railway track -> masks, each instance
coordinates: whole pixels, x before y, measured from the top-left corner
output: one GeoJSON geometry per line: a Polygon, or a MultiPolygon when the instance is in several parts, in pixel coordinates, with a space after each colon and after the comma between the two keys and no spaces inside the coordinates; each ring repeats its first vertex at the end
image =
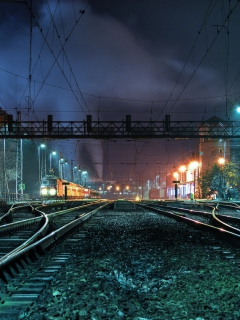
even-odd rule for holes
{"type": "Polygon", "coordinates": [[[202,229],[211,232],[216,233],[220,236],[240,240],[240,228],[239,207],[238,205],[230,204],[232,205],[215,203],[216,204],[202,203],[189,204],[183,203],[167,203],[149,202],[141,205],[146,208],[151,209],[157,212],[168,216],[179,221],[185,222],[193,227],[202,229]],[[219,209],[221,206],[221,214],[219,209]]]}
{"type": "Polygon", "coordinates": [[[17,251],[25,247],[31,243],[40,236],[41,231],[43,235],[47,230],[46,222],[47,218],[44,214],[39,212],[34,214],[34,209],[32,205],[28,203],[21,204],[10,207],[1,220],[0,233],[0,239],[1,243],[0,248],[0,261],[13,254],[17,251]]]}
{"type": "MultiPolygon", "coordinates": [[[[42,265],[39,261],[43,253],[58,242],[63,240],[65,236],[75,229],[79,225],[89,218],[101,208],[109,204],[98,201],[59,211],[56,211],[52,205],[51,208],[44,206],[44,211],[49,213],[43,215],[47,217],[47,221],[54,221],[51,225],[51,232],[36,241],[26,241],[0,258],[0,275],[2,284],[4,284],[4,288],[1,292],[0,297],[0,301],[1,305],[0,312],[1,319],[14,319],[17,315],[18,311],[14,310],[14,307],[21,307],[30,303],[37,297],[43,289],[46,283],[52,279],[51,273],[56,274],[59,269],[69,256],[69,254],[59,253],[46,257],[47,261],[43,258],[44,263],[42,265]]],[[[14,224],[21,224],[21,222],[18,222],[5,225],[1,227],[9,230],[14,224]]],[[[39,209],[36,210],[39,214],[39,209]]],[[[13,237],[10,234],[10,239],[13,237]]]]}
{"type": "MultiPolygon", "coordinates": [[[[201,264],[201,268],[218,258],[223,265],[230,263],[236,269],[240,264],[240,254],[232,244],[205,229],[192,228],[187,224],[183,224],[167,215],[156,213],[151,209],[145,207],[139,208],[129,207],[118,209],[112,206],[92,215],[90,219],[83,223],[58,246],[48,245],[47,254],[43,255],[37,250],[22,260],[22,266],[18,272],[12,270],[13,276],[7,276],[7,283],[3,283],[0,298],[1,305],[0,312],[2,319],[36,319],[36,316],[44,315],[50,319],[56,318],[61,319],[124,319],[154,319],[153,314],[169,319],[174,319],[169,302],[174,297],[174,287],[189,275],[193,276],[188,264],[190,259],[197,265],[201,264]],[[188,249],[188,262],[185,258],[186,245],[188,249]],[[194,261],[195,256],[198,255],[198,262],[194,261]],[[189,246],[195,249],[190,252],[189,246]],[[176,261],[178,266],[173,267],[176,261]]],[[[212,310],[196,310],[197,306],[189,306],[189,310],[178,309],[179,314],[175,319],[189,319],[197,314],[201,318],[212,310]],[[188,318],[183,317],[184,312],[188,312],[188,318]]],[[[197,272],[196,278],[202,279],[202,273],[197,272]]],[[[179,217],[184,215],[177,213],[179,217]]]]}
{"type": "Polygon", "coordinates": [[[6,258],[25,248],[37,240],[41,239],[44,235],[62,227],[77,218],[85,211],[86,212],[99,206],[99,201],[88,203],[84,202],[68,204],[64,203],[55,204],[50,206],[39,206],[35,202],[34,206],[30,203],[20,203],[11,207],[2,219],[2,224],[0,227],[0,237],[1,241],[0,250],[0,262],[6,260],[6,258]]]}

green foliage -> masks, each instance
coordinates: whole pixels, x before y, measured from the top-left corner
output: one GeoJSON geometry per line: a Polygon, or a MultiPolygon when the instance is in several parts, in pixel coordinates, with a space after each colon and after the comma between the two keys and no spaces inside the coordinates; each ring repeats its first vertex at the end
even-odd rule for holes
{"type": "Polygon", "coordinates": [[[240,184],[239,165],[233,162],[229,162],[221,166],[217,164],[213,164],[211,168],[207,169],[202,176],[199,182],[201,187],[202,193],[202,197],[205,198],[207,197],[215,191],[220,198],[225,199],[227,198],[227,190],[232,187],[236,195],[236,190],[239,190],[240,184]]]}

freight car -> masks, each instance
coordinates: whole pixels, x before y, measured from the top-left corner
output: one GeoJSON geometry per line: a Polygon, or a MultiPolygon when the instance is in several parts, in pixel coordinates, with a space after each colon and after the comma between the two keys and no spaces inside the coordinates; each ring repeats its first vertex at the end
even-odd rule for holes
{"type": "Polygon", "coordinates": [[[46,176],[41,180],[40,195],[45,199],[62,199],[66,197],[69,199],[74,199],[95,198],[99,198],[99,195],[97,191],[87,188],[75,183],[64,180],[54,176],[46,176]]]}

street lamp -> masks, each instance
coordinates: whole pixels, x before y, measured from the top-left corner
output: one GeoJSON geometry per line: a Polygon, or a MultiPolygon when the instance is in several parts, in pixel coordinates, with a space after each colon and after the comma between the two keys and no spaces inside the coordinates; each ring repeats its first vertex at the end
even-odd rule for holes
{"type": "Polygon", "coordinates": [[[46,176],[46,145],[44,144],[40,144],[38,147],[38,152],[39,168],[39,184],[42,179],[42,178],[46,176]],[[42,153],[41,151],[42,149],[42,153]]]}
{"type": "Polygon", "coordinates": [[[117,185],[116,187],[117,195],[117,200],[119,198],[120,186],[117,185]]]}
{"type": "Polygon", "coordinates": [[[174,176],[175,180],[179,180],[179,173],[177,171],[173,173],[173,178],[174,176]]]}
{"type": "Polygon", "coordinates": [[[68,181],[69,178],[66,171],[68,170],[66,170],[68,165],[68,161],[66,160],[65,159],[63,166],[63,179],[67,179],[68,181]]]}
{"type": "Polygon", "coordinates": [[[87,174],[88,174],[87,171],[82,171],[82,173],[84,180],[84,185],[86,188],[86,184],[87,174]]]}
{"type": "Polygon", "coordinates": [[[73,165],[74,160],[72,158],[71,163],[71,181],[75,183],[76,181],[77,183],[77,179],[78,180],[76,176],[77,174],[77,166],[75,165],[73,165]]]}
{"type": "Polygon", "coordinates": [[[107,187],[107,197],[109,200],[110,196],[110,192],[112,187],[113,186],[109,185],[107,187]]]}
{"type": "Polygon", "coordinates": [[[185,198],[186,194],[186,173],[187,169],[185,165],[181,165],[178,170],[180,173],[180,180],[179,178],[181,185],[179,188],[180,196],[181,198],[185,198]]]}
{"type": "Polygon", "coordinates": [[[81,173],[82,169],[81,171],[80,166],[77,173],[77,180],[78,184],[82,185],[81,173]]]}
{"type": "Polygon", "coordinates": [[[77,172],[77,166],[75,165],[72,169],[72,177],[73,177],[72,181],[75,183],[79,182],[78,181],[77,172]]]}
{"type": "Polygon", "coordinates": [[[173,173],[174,180],[172,182],[174,183],[175,199],[177,202],[178,194],[178,183],[180,183],[179,176],[179,171],[178,173],[177,171],[173,173]]]}
{"type": "Polygon", "coordinates": [[[225,158],[222,157],[218,159],[218,163],[221,165],[224,165],[225,163],[225,158]]]}
{"type": "MultiPolygon", "coordinates": [[[[224,166],[226,161],[224,157],[220,157],[218,160],[219,166],[220,164],[221,173],[220,177],[220,181],[221,187],[222,185],[225,189],[226,187],[224,170],[224,166]]],[[[225,199],[226,194],[223,195],[224,199],[225,199]]]]}
{"type": "Polygon", "coordinates": [[[193,186],[194,188],[193,192],[193,196],[191,200],[193,200],[198,192],[198,174],[199,162],[197,161],[192,161],[189,165],[189,169],[193,171],[194,178],[194,182],[193,186]]]}
{"type": "Polygon", "coordinates": [[[50,167],[49,165],[50,169],[50,171],[49,169],[50,173],[54,173],[54,169],[52,167],[52,156],[55,156],[57,154],[56,151],[53,151],[51,152],[49,157],[50,157],[49,161],[51,161],[49,163],[50,167]]]}
{"type": "Polygon", "coordinates": [[[187,169],[185,165],[181,165],[179,168],[180,176],[180,181],[183,182],[186,180],[184,179],[183,178],[184,175],[182,175],[186,172],[186,168],[187,169]]]}
{"type": "Polygon", "coordinates": [[[65,159],[61,158],[59,160],[59,175],[60,179],[63,179],[63,168],[64,160],[65,159]]]}

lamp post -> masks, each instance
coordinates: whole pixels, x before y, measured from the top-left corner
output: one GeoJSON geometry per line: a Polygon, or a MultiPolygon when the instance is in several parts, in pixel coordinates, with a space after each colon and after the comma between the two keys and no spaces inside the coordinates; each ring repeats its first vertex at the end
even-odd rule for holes
{"type": "Polygon", "coordinates": [[[71,180],[72,182],[76,182],[75,174],[76,172],[77,166],[75,165],[74,167],[73,162],[75,160],[71,160],[71,180]]]}
{"type": "Polygon", "coordinates": [[[88,175],[87,171],[82,171],[82,173],[84,180],[84,185],[86,188],[87,173],[88,175]]]}
{"type": "Polygon", "coordinates": [[[77,180],[78,184],[82,185],[81,172],[80,166],[77,172],[77,180]]]}
{"type": "Polygon", "coordinates": [[[197,194],[198,196],[198,177],[199,179],[198,175],[199,163],[198,161],[192,161],[189,165],[189,169],[193,171],[194,178],[193,183],[194,181],[193,186],[193,198],[190,200],[193,200],[196,196],[197,194]]]}
{"type": "Polygon", "coordinates": [[[130,189],[129,185],[127,185],[125,186],[126,194],[127,198],[126,196],[127,199],[129,197],[129,193],[130,189]]]}
{"type": "Polygon", "coordinates": [[[186,171],[186,166],[185,165],[181,165],[179,168],[180,176],[180,180],[181,182],[185,182],[184,175],[184,174],[186,171]]]}
{"type": "Polygon", "coordinates": [[[120,186],[117,185],[116,187],[117,195],[117,199],[119,199],[120,186]]]}
{"type": "Polygon", "coordinates": [[[39,167],[39,183],[41,182],[42,178],[46,176],[46,145],[44,144],[42,144],[38,146],[38,151],[39,167]],[[41,151],[42,149],[42,153],[41,151]]]}
{"type": "Polygon", "coordinates": [[[218,159],[218,163],[221,165],[224,165],[225,163],[225,158],[222,157],[218,159]]]}
{"type": "Polygon", "coordinates": [[[59,160],[59,175],[60,179],[63,179],[63,168],[64,160],[65,159],[61,158],[59,160]]]}
{"type": "Polygon", "coordinates": [[[77,165],[73,166],[72,171],[72,179],[73,177],[72,181],[75,183],[78,183],[77,170],[77,166],[75,166],[77,165]]]}
{"type": "Polygon", "coordinates": [[[173,180],[173,181],[175,188],[174,187],[175,191],[175,199],[177,202],[178,194],[178,184],[180,183],[179,176],[179,172],[175,172],[174,171],[173,176],[175,180],[173,180]]]}
{"type": "Polygon", "coordinates": [[[67,179],[68,181],[69,178],[67,173],[67,169],[66,171],[68,165],[68,161],[66,159],[63,164],[63,179],[67,179]]]}
{"type": "MultiPolygon", "coordinates": [[[[219,166],[220,164],[221,172],[221,178],[220,180],[221,188],[222,190],[222,186],[226,191],[225,185],[225,181],[224,166],[226,161],[224,157],[220,157],[218,160],[219,166]]],[[[225,200],[226,195],[227,194],[223,192],[223,196],[225,200]]]]}
{"type": "Polygon", "coordinates": [[[180,179],[179,179],[181,184],[180,191],[180,196],[181,198],[185,198],[186,194],[186,171],[187,169],[185,165],[181,165],[178,170],[180,174],[180,179]]]}
{"type": "Polygon", "coordinates": [[[52,168],[52,156],[55,156],[57,154],[56,151],[52,151],[50,154],[49,159],[49,165],[50,171],[49,169],[50,173],[54,173],[54,168],[52,168]]]}
{"type": "Polygon", "coordinates": [[[110,192],[112,187],[113,186],[109,185],[107,187],[107,198],[110,199],[110,192]]]}

